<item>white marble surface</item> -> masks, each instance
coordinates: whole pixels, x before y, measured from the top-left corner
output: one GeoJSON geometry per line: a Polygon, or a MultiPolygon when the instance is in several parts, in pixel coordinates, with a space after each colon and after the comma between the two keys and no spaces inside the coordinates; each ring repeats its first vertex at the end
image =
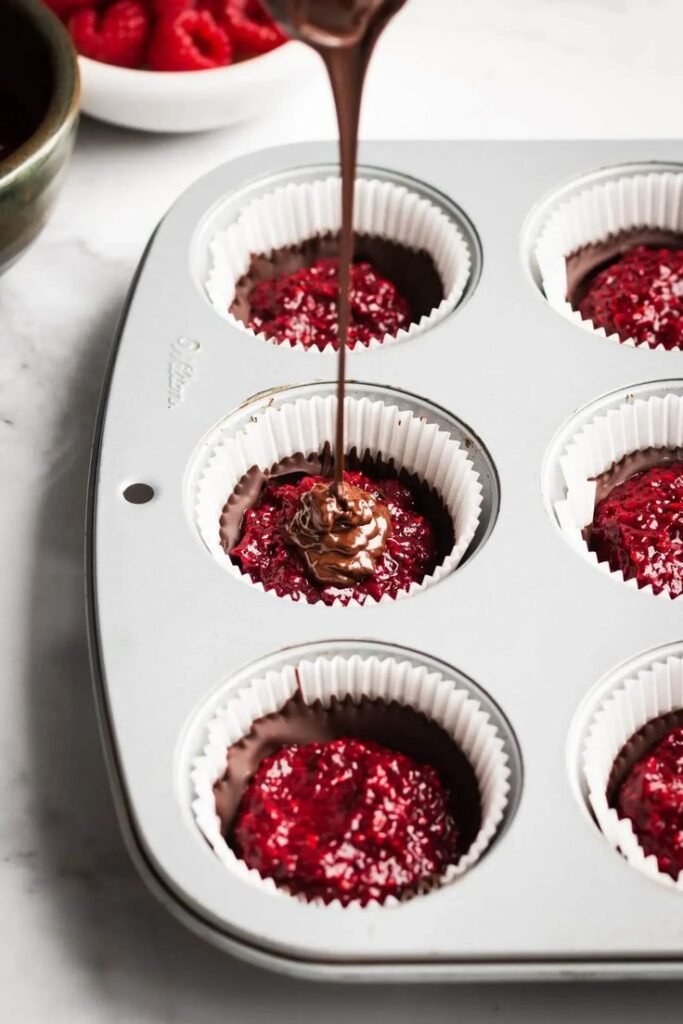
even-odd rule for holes
{"type": "MultiPolygon", "coordinates": [[[[4,924],[0,971],[0,1021],[61,1024],[127,1024],[301,1022],[426,1021],[637,1022],[655,1010],[661,1024],[680,1021],[683,986],[618,985],[391,988],[338,988],[291,982],[233,962],[186,933],[149,897],[130,865],[119,838],[95,729],[83,626],[82,569],[83,499],[92,422],[107,349],[132,270],[154,224],[182,188],[217,163],[259,146],[333,134],[330,103],[315,68],[307,90],[285,97],[262,120],[211,136],[154,138],[83,123],[70,175],[55,217],[32,251],[0,281],[0,551],[0,741],[5,769],[0,780],[0,902],[4,924]]],[[[372,72],[363,128],[366,137],[662,136],[681,134],[677,98],[683,78],[683,8],[677,0],[412,0],[386,39],[372,72]]]]}

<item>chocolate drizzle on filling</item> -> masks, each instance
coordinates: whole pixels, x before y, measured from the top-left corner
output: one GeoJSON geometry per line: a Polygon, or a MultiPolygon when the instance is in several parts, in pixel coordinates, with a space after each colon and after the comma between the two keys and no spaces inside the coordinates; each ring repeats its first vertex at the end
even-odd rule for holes
{"type": "MultiPolygon", "coordinates": [[[[327,71],[335,103],[338,124],[341,173],[341,229],[338,242],[339,273],[337,382],[337,405],[334,448],[333,479],[327,487],[328,494],[336,497],[336,511],[326,516],[332,505],[322,493],[313,497],[298,510],[290,534],[295,544],[301,548],[312,572],[347,574],[351,570],[365,569],[373,560],[367,544],[365,557],[351,560],[334,538],[322,536],[321,525],[327,516],[331,529],[338,529],[344,518],[340,511],[347,501],[344,478],[345,458],[345,430],[344,403],[346,384],[346,354],[351,316],[351,274],[354,257],[354,202],[360,110],[366,72],[376,43],[383,30],[406,0],[267,0],[273,17],[286,25],[288,32],[307,44],[319,54],[327,71]],[[316,534],[315,544],[309,543],[312,533],[316,534]]],[[[369,507],[368,494],[354,497],[355,517],[365,516],[369,507]]],[[[375,537],[386,537],[388,529],[384,514],[378,511],[373,529],[375,537]]],[[[362,526],[347,516],[347,530],[362,526]]]]}
{"type": "Polygon", "coordinates": [[[308,45],[319,54],[325,66],[334,98],[338,124],[341,173],[341,228],[339,244],[339,287],[337,385],[337,407],[335,437],[334,489],[338,491],[343,481],[345,453],[344,441],[345,435],[344,402],[346,383],[346,353],[351,311],[350,295],[351,269],[354,256],[354,208],[360,111],[366,72],[377,41],[388,23],[404,4],[406,0],[266,0],[274,17],[285,25],[288,32],[308,45]]]}
{"type": "MultiPolygon", "coordinates": [[[[268,482],[285,482],[307,475],[331,476],[334,464],[331,444],[327,443],[321,453],[307,454],[297,453],[283,459],[267,470],[254,466],[242,477],[224,506],[219,523],[221,545],[228,554],[241,538],[243,514],[257,502],[268,482]]],[[[348,470],[361,472],[377,480],[394,477],[410,488],[416,499],[418,508],[433,527],[438,547],[439,565],[456,544],[452,518],[438,492],[417,476],[404,469],[397,469],[393,459],[386,460],[367,451],[360,455],[355,447],[345,456],[348,470]]],[[[364,491],[352,487],[358,494],[352,495],[355,510],[340,513],[351,529],[350,535],[339,538],[339,552],[336,556],[327,548],[327,569],[337,559],[335,586],[347,586],[339,580],[344,573],[343,559],[353,554],[353,545],[365,546],[365,555],[373,560],[372,572],[384,549],[384,545],[391,534],[391,522],[385,507],[364,491]],[[365,517],[371,509],[373,522],[366,522],[361,537],[354,533],[360,524],[353,522],[358,513],[365,517]],[[369,499],[373,507],[359,509],[369,499]]],[[[323,500],[339,507],[329,487],[323,500]]],[[[321,547],[327,543],[325,537],[318,534],[316,541],[321,547]]],[[[355,582],[366,574],[361,569],[349,582],[355,582]]],[[[303,545],[293,541],[303,554],[303,545]]]]}
{"type": "Polygon", "coordinates": [[[383,553],[391,530],[391,520],[388,508],[367,492],[345,481],[335,491],[326,483],[317,483],[300,498],[297,511],[287,530],[288,538],[302,553],[310,575],[320,583],[344,587],[373,574],[376,563],[383,553]]]}

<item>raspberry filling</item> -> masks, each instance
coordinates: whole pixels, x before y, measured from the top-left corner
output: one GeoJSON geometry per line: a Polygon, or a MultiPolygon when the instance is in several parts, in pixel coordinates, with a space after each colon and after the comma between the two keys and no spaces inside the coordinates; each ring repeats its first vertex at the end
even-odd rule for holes
{"type": "Polygon", "coordinates": [[[329,741],[285,746],[261,762],[239,804],[230,839],[236,854],[262,875],[293,892],[326,901],[338,900],[344,905],[401,896],[439,875],[461,855],[459,830],[452,816],[449,797],[435,769],[373,742],[344,738],[329,741]]]}
{"type": "Polygon", "coordinates": [[[683,728],[677,728],[670,732],[633,765],[617,794],[616,806],[619,816],[630,820],[639,842],[646,854],[655,856],[661,871],[677,879],[683,868],[683,728]]]}
{"type": "Polygon", "coordinates": [[[652,347],[660,345],[669,350],[683,347],[683,249],[655,248],[641,245],[633,248],[594,276],[577,307],[582,317],[605,329],[608,334],[617,334],[621,341],[631,339],[652,347]]]}
{"type": "MultiPolygon", "coordinates": [[[[307,348],[338,347],[339,260],[332,257],[318,260],[311,265],[291,273],[284,273],[255,284],[249,296],[250,308],[249,327],[280,343],[301,344],[307,348]]],[[[359,344],[368,346],[373,339],[381,340],[385,335],[395,336],[399,330],[410,325],[412,317],[409,305],[392,282],[381,276],[368,261],[353,263],[351,274],[351,317],[348,347],[352,348],[359,344]]]]}
{"type": "Polygon", "coordinates": [[[432,572],[445,556],[445,544],[438,538],[435,526],[420,509],[421,503],[415,490],[394,476],[373,480],[364,473],[347,471],[343,474],[345,483],[366,493],[387,509],[391,520],[391,531],[381,555],[375,562],[372,574],[347,586],[320,583],[310,577],[303,552],[291,542],[289,532],[303,497],[317,485],[330,483],[323,475],[292,476],[284,480],[268,482],[254,505],[245,511],[238,542],[229,550],[232,560],[254,581],[279,595],[315,602],[348,604],[352,599],[362,603],[369,598],[377,600],[386,595],[394,597],[432,572]]]}
{"type": "Polygon", "coordinates": [[[613,571],[622,570],[625,579],[636,579],[639,586],[651,585],[655,593],[666,592],[673,598],[683,593],[683,462],[671,462],[635,473],[616,487],[596,505],[588,546],[597,554],[599,561],[607,561],[613,571]]]}

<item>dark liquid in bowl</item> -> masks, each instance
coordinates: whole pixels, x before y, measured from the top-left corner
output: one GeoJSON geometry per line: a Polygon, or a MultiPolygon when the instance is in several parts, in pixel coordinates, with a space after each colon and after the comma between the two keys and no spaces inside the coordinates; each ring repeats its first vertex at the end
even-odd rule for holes
{"type": "Polygon", "coordinates": [[[49,105],[52,90],[53,70],[50,52],[46,42],[31,23],[27,15],[12,6],[6,6],[0,1],[0,162],[27,140],[37,129],[45,116],[49,105]]]}

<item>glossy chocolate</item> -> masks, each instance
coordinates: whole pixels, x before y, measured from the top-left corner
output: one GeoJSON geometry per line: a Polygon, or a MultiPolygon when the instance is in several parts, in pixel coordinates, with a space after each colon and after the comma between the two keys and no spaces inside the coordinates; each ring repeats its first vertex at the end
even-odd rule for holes
{"type": "Polygon", "coordinates": [[[333,93],[338,121],[342,186],[342,222],[339,250],[339,332],[334,477],[334,488],[339,489],[343,481],[344,461],[344,409],[346,353],[350,316],[350,276],[354,253],[354,193],[357,163],[358,132],[362,95],[367,68],[376,43],[387,24],[403,5],[406,0],[266,0],[271,12],[287,29],[289,34],[300,39],[318,52],[326,67],[333,93]]]}
{"type": "MultiPolygon", "coordinates": [[[[253,466],[241,479],[228,499],[222,511],[219,525],[221,545],[228,553],[239,540],[245,511],[257,502],[268,481],[289,479],[302,475],[317,475],[332,476],[334,461],[331,445],[326,444],[321,453],[305,454],[299,452],[285,458],[266,470],[253,466]]],[[[441,552],[446,553],[452,549],[455,539],[452,519],[439,494],[416,475],[396,466],[393,459],[385,460],[366,451],[361,456],[355,448],[346,455],[346,465],[350,470],[359,471],[378,479],[387,474],[394,474],[400,482],[409,487],[417,497],[421,511],[434,527],[441,552]]]]}
{"type": "MultiPolygon", "coordinates": [[[[227,550],[233,563],[254,582],[278,595],[310,603],[343,604],[396,597],[421,583],[440,566],[453,546],[453,524],[449,513],[436,492],[409,474],[396,472],[391,464],[382,464],[368,455],[360,462],[360,469],[345,469],[342,492],[349,486],[360,490],[362,503],[374,500],[375,506],[384,506],[389,514],[391,528],[382,528],[385,551],[376,546],[374,572],[366,573],[369,566],[357,565],[354,579],[346,572],[349,546],[355,546],[357,527],[347,522],[348,533],[336,543],[318,533],[315,545],[326,552],[326,576],[335,582],[325,582],[315,578],[310,571],[300,547],[291,540],[290,529],[315,487],[322,500],[338,506],[337,495],[331,487],[327,475],[304,473],[276,474],[267,479],[253,467],[239,486],[232,509],[229,502],[222,518],[222,544],[226,543],[225,525],[229,527],[235,506],[244,502],[245,493],[253,500],[254,484],[261,478],[263,485],[252,505],[245,509],[237,527],[237,542],[227,550]],[[335,564],[338,570],[332,574],[330,570],[335,564]]],[[[367,540],[373,541],[379,527],[373,516],[366,528],[367,540]]]]}
{"type": "Polygon", "coordinates": [[[324,483],[315,484],[309,491],[302,495],[294,518],[286,531],[290,542],[298,548],[304,558],[309,574],[319,583],[345,587],[373,574],[377,562],[384,552],[391,529],[391,518],[388,508],[366,491],[345,481],[335,491],[324,483]]]}

